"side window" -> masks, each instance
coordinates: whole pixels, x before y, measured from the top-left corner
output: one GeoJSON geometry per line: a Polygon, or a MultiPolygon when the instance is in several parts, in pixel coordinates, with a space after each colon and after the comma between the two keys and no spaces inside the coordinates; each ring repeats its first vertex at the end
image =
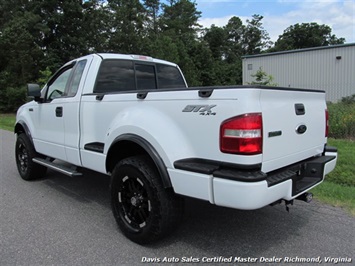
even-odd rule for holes
{"type": "Polygon", "coordinates": [[[56,98],[61,97],[64,95],[64,92],[71,73],[72,71],[72,67],[66,69],[59,74],[60,75],[56,77],[54,81],[52,81],[48,88],[46,98],[47,101],[50,101],[56,98]]]}
{"type": "Polygon", "coordinates": [[[73,74],[72,78],[68,87],[68,91],[67,96],[71,97],[75,96],[79,87],[80,81],[84,70],[87,62],[87,60],[80,60],[76,65],[73,71],[74,71],[73,74]]]}
{"type": "Polygon", "coordinates": [[[155,69],[154,65],[153,65],[136,64],[135,66],[137,83],[137,89],[140,90],[146,90],[155,89],[157,88],[156,83],[155,73],[155,69]]]}
{"type": "Polygon", "coordinates": [[[177,88],[186,87],[185,83],[178,68],[173,66],[160,64],[157,64],[157,72],[159,88],[162,89],[177,88]]]}
{"type": "Polygon", "coordinates": [[[99,93],[114,92],[135,90],[135,81],[134,70],[132,61],[124,60],[104,60],[101,64],[95,86],[94,93],[99,93]]]}

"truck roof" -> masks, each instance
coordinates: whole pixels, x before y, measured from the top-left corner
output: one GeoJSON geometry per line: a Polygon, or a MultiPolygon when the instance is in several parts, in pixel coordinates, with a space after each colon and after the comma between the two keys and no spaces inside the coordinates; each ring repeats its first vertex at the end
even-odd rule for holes
{"type": "Polygon", "coordinates": [[[149,56],[144,55],[126,54],[107,53],[97,53],[97,55],[101,57],[103,59],[119,59],[134,60],[147,62],[151,62],[165,64],[175,66],[177,66],[177,64],[167,61],[159,59],[154,58],[149,56]]]}

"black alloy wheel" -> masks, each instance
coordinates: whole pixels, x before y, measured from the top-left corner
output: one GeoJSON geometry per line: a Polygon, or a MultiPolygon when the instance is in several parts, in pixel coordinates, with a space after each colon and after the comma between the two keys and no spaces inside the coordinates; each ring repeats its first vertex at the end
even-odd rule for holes
{"type": "Polygon", "coordinates": [[[150,214],[151,210],[151,202],[148,196],[148,193],[145,187],[143,181],[136,177],[125,176],[122,181],[122,185],[118,192],[118,202],[121,208],[119,213],[121,217],[126,223],[126,225],[132,229],[132,231],[138,231],[142,228],[146,226],[149,219],[150,214]]]}
{"type": "Polygon", "coordinates": [[[162,181],[155,166],[148,156],[135,156],[124,159],[117,164],[114,169],[111,176],[111,203],[114,216],[120,229],[127,238],[139,244],[146,244],[154,242],[162,238],[172,232],[179,224],[182,218],[183,202],[182,198],[178,196],[170,189],[164,188],[162,181]]]}
{"type": "Polygon", "coordinates": [[[16,164],[20,175],[22,179],[27,180],[31,180],[43,177],[45,175],[47,168],[41,165],[35,163],[31,160],[36,157],[43,157],[36,152],[33,145],[25,133],[20,133],[17,137],[15,148],[16,164]]]}
{"type": "Polygon", "coordinates": [[[16,147],[16,154],[18,165],[18,170],[19,170],[21,175],[25,175],[27,173],[28,169],[28,159],[29,161],[28,155],[28,151],[24,143],[21,142],[20,141],[16,147]]]}

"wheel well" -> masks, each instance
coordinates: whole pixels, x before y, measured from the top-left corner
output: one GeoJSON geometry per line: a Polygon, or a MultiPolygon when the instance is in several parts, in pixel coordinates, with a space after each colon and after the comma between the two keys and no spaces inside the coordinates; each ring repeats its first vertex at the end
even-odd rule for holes
{"type": "Polygon", "coordinates": [[[20,120],[20,121],[16,123],[14,130],[14,133],[18,135],[22,133],[26,134],[30,141],[32,145],[34,145],[31,133],[28,127],[24,122],[20,120]]]}
{"type": "Polygon", "coordinates": [[[14,131],[14,133],[18,134],[21,133],[26,133],[25,128],[19,123],[18,122],[15,126],[14,131]]]}
{"type": "Polygon", "coordinates": [[[112,173],[113,169],[118,162],[125,158],[133,156],[142,155],[146,155],[151,161],[160,175],[161,176],[164,187],[172,187],[172,185],[165,165],[163,161],[155,150],[150,143],[141,138],[130,135],[128,136],[129,140],[128,139],[116,141],[109,149],[106,159],[106,170],[108,173],[112,173]]]}
{"type": "Polygon", "coordinates": [[[114,167],[116,164],[118,162],[125,158],[137,155],[141,155],[148,154],[140,145],[131,141],[123,141],[125,140],[115,143],[112,147],[111,146],[107,155],[106,164],[106,168],[107,172],[112,172],[114,167]]]}

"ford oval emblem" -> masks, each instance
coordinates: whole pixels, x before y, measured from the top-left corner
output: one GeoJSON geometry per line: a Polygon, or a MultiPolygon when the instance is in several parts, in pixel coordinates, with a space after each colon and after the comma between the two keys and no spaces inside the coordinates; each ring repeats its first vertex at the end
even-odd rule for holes
{"type": "Polygon", "coordinates": [[[304,134],[307,130],[307,126],[305,125],[299,125],[296,129],[296,133],[299,134],[304,134]]]}

